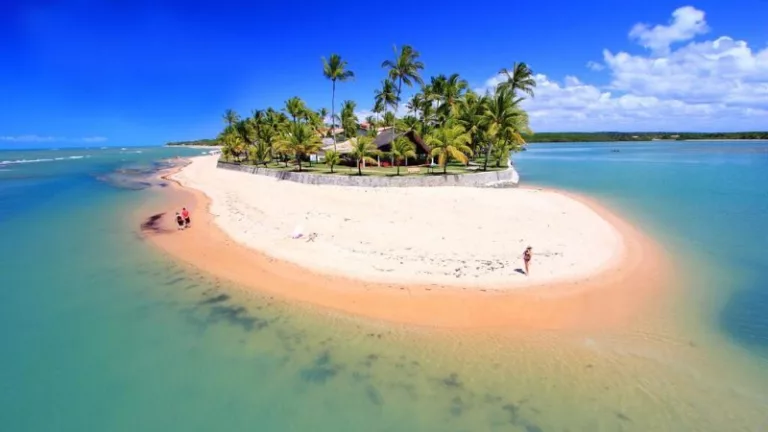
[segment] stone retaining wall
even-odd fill
[[[512,168],[503,171],[499,171],[459,174],[404,176],[396,177],[317,174],[313,173],[283,171],[249,165],[241,165],[218,161],[217,167],[231,170],[272,177],[283,180],[306,184],[363,187],[435,187],[444,186],[467,187],[516,187],[519,182],[519,176],[516,170]]]

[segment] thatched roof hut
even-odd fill
[[[374,145],[380,150],[386,152],[391,150],[392,141],[396,138],[403,137],[403,136],[407,138],[414,144],[417,155],[427,155],[431,152],[429,148],[418,134],[413,131],[409,131],[404,133],[396,133],[394,129],[390,127],[383,130],[379,133],[374,141]]]

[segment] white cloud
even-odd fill
[[[747,42],[724,36],[700,42],[690,40],[707,29],[704,12],[685,6],[675,11],[670,25],[635,25],[629,37],[652,50],[647,54],[634,55],[623,51],[614,53],[607,49],[603,51],[603,63],[610,76],[609,85],[601,86],[585,83],[571,75],[559,81],[545,75],[537,75],[536,97],[523,102],[530,115],[532,128],[539,131],[616,130],[765,130],[768,118],[768,48],[753,50]],[[493,87],[503,80],[501,76],[494,76],[487,80],[482,90]],[[670,49],[671,43],[685,41],[689,43],[674,49]],[[587,66],[594,70],[597,63],[589,62]]]
[[[588,61],[586,65],[590,70],[597,71],[601,71],[605,69],[604,65],[600,63],[592,61]]]
[[[93,136],[78,138],[72,138],[37,135],[33,134],[27,135],[5,136],[0,136],[0,141],[26,143],[53,142],[70,142],[75,143],[79,142],[84,143],[95,143],[106,142],[108,138],[101,136]]]
[[[676,9],[673,13],[669,25],[657,25],[650,28],[648,24],[640,23],[636,24],[631,30],[629,34],[630,38],[636,40],[643,46],[650,49],[655,53],[664,54],[668,53],[670,49],[670,45],[676,42],[682,42],[690,40],[700,34],[706,33],[709,29],[705,21],[705,13],[691,6],[687,6]]]

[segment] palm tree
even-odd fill
[[[391,146],[390,154],[395,161],[397,166],[397,175],[400,175],[400,163],[409,157],[416,157],[415,148],[414,144],[408,139],[404,137],[397,137],[393,142]]]
[[[341,116],[341,125],[344,130],[346,138],[349,139],[356,136],[358,127],[356,113],[355,115],[356,103],[351,100],[345,100],[342,105]]]
[[[384,114],[383,119],[383,123],[386,125],[394,125],[392,126],[394,130],[394,127],[396,118],[394,113],[390,111]]]
[[[352,139],[352,146],[350,154],[357,162],[358,170],[358,175],[362,175],[361,167],[364,162],[373,163],[378,163],[373,157],[379,155],[380,153],[373,143],[373,138],[365,136],[361,136]]]
[[[288,113],[292,117],[293,123],[297,123],[298,119],[304,116],[307,110],[306,106],[303,100],[296,96],[289,99],[285,102],[285,106],[284,111]]]
[[[401,130],[406,132],[413,131],[417,131],[420,124],[419,119],[412,115],[407,115],[397,121],[397,128]]]
[[[253,144],[256,138],[255,135],[255,128],[252,118],[246,118],[238,121],[232,126],[233,130],[240,136],[244,150],[245,160],[248,161],[249,151],[250,146]]]
[[[340,155],[336,150],[331,150],[326,152],[324,157],[324,161],[326,165],[330,166],[330,172],[334,174],[334,166],[340,164]]]
[[[339,81],[343,82],[348,80],[354,78],[354,72],[347,70],[347,62],[341,59],[341,57],[337,54],[332,54],[328,60],[322,57],[323,65],[323,73],[326,78],[332,80],[332,129],[334,144],[334,150],[336,150],[335,123],[335,94],[336,82]]]
[[[474,152],[480,140],[483,130],[482,119],[486,106],[486,100],[469,89],[458,102],[457,107],[457,114],[456,119],[458,123],[462,125],[472,138],[471,146]]]
[[[380,90],[375,90],[374,95],[374,110],[383,111],[386,117],[388,107],[396,109],[398,101],[398,98],[394,84],[389,78],[382,81],[382,86]],[[388,123],[384,122],[385,126]]]
[[[443,123],[445,122],[450,118],[457,115],[458,111],[458,104],[462,97],[468,88],[468,84],[466,80],[460,78],[458,74],[454,73],[449,77],[444,79],[441,83],[440,92],[439,96],[441,100],[441,104],[438,110],[442,116]]]
[[[263,164],[266,167],[271,158],[271,150],[270,145],[263,141],[258,141],[250,150],[250,155],[255,165]]]
[[[481,124],[486,130],[487,135],[491,142],[486,144],[486,155],[483,169],[487,169],[488,160],[491,151],[494,146],[498,146],[500,141],[523,140],[519,133],[528,131],[528,115],[517,105],[524,99],[515,97],[510,87],[501,87],[496,89],[496,93],[486,98],[485,109],[481,117]]]
[[[536,87],[536,83],[533,71],[529,68],[527,64],[523,62],[519,63],[515,62],[511,70],[504,68],[501,69],[499,73],[506,76],[506,81],[500,84],[499,87],[508,89],[512,91],[513,96],[517,96],[517,92],[521,92],[530,96],[530,97],[534,97],[534,88]]]
[[[223,115],[223,119],[227,125],[227,127],[232,128],[232,127],[236,122],[240,120],[239,116],[235,111],[231,109],[227,109]]]
[[[322,107],[324,108],[320,108],[317,112],[317,114],[320,119],[321,125],[324,130],[326,126],[326,118],[328,117],[329,113],[327,109],[327,108]]]
[[[233,157],[232,149],[230,146],[224,145],[221,149],[222,154],[225,160],[227,161]]]
[[[222,134],[219,141],[223,143],[223,147],[222,151],[225,156],[231,156],[235,162],[239,162],[239,157],[243,150],[243,141],[240,135],[232,129],[230,129]]]
[[[467,144],[471,142],[471,138],[461,125],[455,124],[448,124],[443,127],[436,130],[434,133],[427,136],[426,143],[432,150],[431,154],[438,157],[438,163],[443,166],[443,173],[447,173],[447,163],[449,158],[453,158],[465,164],[469,161],[467,155],[472,155],[472,150]]]
[[[291,127],[289,133],[282,139],[278,143],[278,148],[284,153],[292,155],[296,160],[299,170],[302,172],[301,157],[317,152],[320,148],[320,140],[308,125],[301,123],[294,123]]]
[[[385,109],[383,103],[379,101],[375,101],[374,105],[372,109],[372,112],[376,114],[376,119],[380,119],[381,112],[382,113],[383,113]]]
[[[424,64],[419,60],[420,54],[409,45],[404,45],[399,52],[396,46],[394,48],[395,57],[394,61],[390,60],[386,60],[382,63],[382,67],[389,69],[388,75],[391,80],[398,82],[397,91],[397,100],[395,113],[399,107],[399,102],[401,98],[402,84],[405,83],[408,87],[412,86],[414,82],[423,85],[423,81],[420,75],[420,71],[424,69]]]
[[[276,128],[270,124],[266,124],[260,128],[258,134],[259,144],[263,144],[266,146],[269,156],[268,160],[272,160],[272,153],[275,149],[275,145],[278,140],[279,136],[278,132]]]

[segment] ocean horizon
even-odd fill
[[[164,202],[167,184],[156,176],[173,158],[203,155],[207,150],[178,147],[95,146],[52,150],[0,150],[0,325],[3,343],[0,396],[0,425],[6,431],[75,430],[304,430],[327,431],[392,430],[517,430],[529,432],[557,430],[690,431],[757,430],[768,427],[768,257],[764,252],[768,239],[768,141],[656,141],[642,142],[534,144],[512,158],[525,186],[561,189],[596,199],[658,242],[670,258],[675,276],[655,307],[628,327],[595,331],[462,331],[413,327],[358,318],[248,290],[175,261],[143,239],[138,229],[148,205]]]

